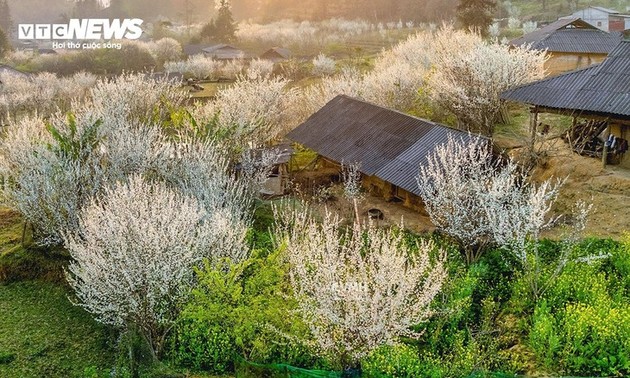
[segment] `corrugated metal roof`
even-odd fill
[[[598,6],[591,6],[590,8],[596,9],[606,13],[613,14],[619,14],[620,12],[611,9]]]
[[[285,59],[289,59],[292,55],[290,50],[286,48],[278,47],[273,47],[261,55],[261,58],[266,59],[279,59],[277,58]]]
[[[518,46],[525,44],[530,44],[533,49],[542,50],[547,50],[551,52],[578,53],[593,53],[604,54],[608,53],[614,49],[620,40],[620,36],[616,34],[610,34],[593,26],[579,18],[576,19],[569,18],[558,20],[542,28],[527,34],[510,42],[511,45]]]
[[[620,116],[630,117],[630,41],[621,41],[618,45],[601,64],[563,74],[509,90],[503,93],[501,97],[505,99],[540,106],[578,112],[590,112]]]
[[[346,96],[341,95],[336,97],[302,124],[288,134],[287,138],[304,145],[331,160],[348,164],[357,162],[361,164],[361,173],[370,176],[375,176],[414,194],[419,195],[416,179],[421,164],[425,164],[427,155],[439,145],[445,143],[450,135],[458,139],[469,140],[471,134],[426,120],[414,117]]]

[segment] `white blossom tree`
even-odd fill
[[[544,73],[545,52],[529,49],[529,47],[515,47],[494,43],[485,42],[480,36],[460,31],[456,31],[449,27],[443,27],[435,36],[432,62],[434,69],[428,80],[432,101],[456,115],[462,128],[489,136],[493,135],[495,124],[498,120],[503,102],[500,98],[501,93],[513,87],[542,78]]]
[[[168,114],[161,104],[163,100],[177,105],[183,96],[164,83],[143,82],[139,77],[121,77],[119,82],[100,83],[89,92],[94,99],[75,106],[74,115],[69,119],[59,112],[45,121],[40,117],[30,117],[9,125],[6,136],[0,143],[0,174],[3,178],[2,195],[8,204],[21,212],[37,231],[39,243],[46,245],[61,243],[61,233],[76,230],[79,210],[93,197],[112,184],[125,181],[133,174],[150,176],[168,183],[172,187],[200,200],[209,212],[225,211],[229,214],[238,214],[233,223],[243,229],[247,224],[240,225],[237,220],[246,221],[257,186],[267,176],[236,178],[230,170],[233,162],[228,159],[224,150],[216,144],[182,137],[176,138],[167,136],[160,123]]]
[[[233,85],[218,92],[215,101],[195,108],[192,113],[197,122],[204,123],[209,123],[217,121],[218,135],[222,135],[225,140],[229,140],[233,146],[247,146],[254,147],[264,145],[276,139],[297,123],[294,110],[297,99],[297,89],[287,88],[289,82],[285,78],[258,74],[254,76],[240,76]]]
[[[320,54],[312,60],[313,67],[312,72],[315,76],[328,76],[334,74],[336,70],[336,64],[335,60],[323,54]]]
[[[172,38],[163,38],[154,42],[150,42],[148,46],[151,54],[158,63],[159,65],[163,65],[166,62],[174,61],[180,58],[182,54],[182,48],[180,43],[176,40]]]
[[[434,152],[428,156],[427,164],[421,166],[418,181],[421,196],[426,210],[435,226],[455,240],[464,250],[467,261],[471,262],[476,260],[486,245],[490,242],[490,229],[480,197],[492,180],[496,172],[497,166],[492,163],[492,152],[487,139],[472,136],[465,141],[450,137],[446,144],[437,146]]]
[[[164,347],[165,339],[193,284],[193,267],[207,257],[213,244],[217,243],[217,237],[232,231],[229,224],[208,214],[198,201],[169,188],[163,184],[146,182],[139,176],[134,176],[125,184],[121,183],[97,196],[79,213],[79,230],[64,234],[65,245],[73,259],[67,270],[67,278],[77,297],[79,305],[94,315],[99,322],[126,329],[136,328],[147,340],[156,359]],[[214,228],[221,228],[225,232],[215,232]]]
[[[298,211],[289,215],[284,214],[284,226],[279,226],[278,235],[280,244],[286,248],[290,266],[290,278],[298,299],[300,310],[313,335],[319,352],[337,362],[344,368],[356,366],[360,358],[381,345],[396,343],[399,336],[418,337],[409,327],[427,320],[431,313],[429,304],[439,291],[447,274],[443,265],[444,253],[436,249],[432,242],[424,242],[411,246],[404,241],[403,233],[392,229],[382,230],[371,225],[363,226],[356,222],[350,230],[343,227],[339,218],[327,213],[321,223],[311,219],[307,211]]]
[[[463,248],[468,262],[476,261],[487,246],[505,247],[509,250],[526,272],[536,272],[540,259],[537,252],[537,244],[543,231],[556,224],[559,218],[552,216],[552,207],[558,196],[562,181],[547,180],[537,185],[531,182],[526,171],[521,170],[512,160],[502,164],[493,160],[492,152],[487,139],[470,135],[466,138],[458,140],[452,137],[428,156],[427,165],[421,166],[418,181],[421,196],[432,221],[437,227],[455,240]],[[587,212],[580,210],[580,223],[584,223]],[[535,297],[540,291],[533,286]]]
[[[274,68],[274,64],[272,61],[263,59],[254,59],[249,62],[247,69],[246,76],[251,79],[257,79],[260,77],[269,77],[272,73]]]
[[[198,80],[207,79],[215,79],[219,77],[220,71],[222,66],[220,62],[211,58],[206,57],[202,55],[194,55],[183,61],[170,61],[164,64],[166,72],[177,72],[189,75]]]

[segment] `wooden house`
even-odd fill
[[[219,44],[208,47],[202,49],[203,53],[206,57],[212,58],[218,60],[232,60],[241,59],[245,58],[245,54],[242,50],[230,45],[224,44]]]
[[[275,63],[283,61],[290,59],[292,55],[290,50],[285,48],[279,47],[274,47],[261,54],[260,59],[268,60]]]
[[[465,132],[346,96],[342,95],[336,97],[302,124],[288,134],[287,138],[316,152],[325,167],[333,167],[340,168],[340,164],[351,164],[358,163],[362,176],[362,184],[373,194],[382,196],[387,200],[399,200],[409,207],[421,210],[422,206],[417,181],[420,166],[426,163],[427,156],[439,145],[446,143],[449,137],[466,141],[473,137],[469,133]]]
[[[588,153],[602,158],[604,164],[610,163],[619,164],[626,168],[630,168],[630,159],[625,156],[630,136],[630,41],[620,41],[617,46],[601,64],[552,77],[512,89],[502,94],[503,99],[527,104],[531,106],[532,122],[532,132],[536,132],[538,113],[555,113],[573,116],[573,129],[577,126],[577,119],[600,123],[601,127],[594,127],[592,134],[582,136],[594,142],[596,148]],[[569,144],[574,144],[576,140],[568,140]]]
[[[590,66],[603,61],[611,50],[615,47],[621,38],[619,34],[611,34],[599,29],[579,18],[572,19],[561,19],[535,31],[510,41],[512,46],[530,45],[533,49],[545,51],[549,54],[549,58],[545,64],[545,68],[549,76]]]

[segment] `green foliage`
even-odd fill
[[[138,329],[133,328],[122,331],[118,339],[117,348],[117,354],[114,369],[117,378],[133,378],[137,377],[148,378],[179,378],[184,376],[168,365],[154,359],[150,346],[147,340]]]
[[[236,40],[236,34],[237,24],[234,20],[231,9],[230,0],[220,0],[218,3],[218,14],[216,19],[212,20],[201,29],[200,38],[203,39],[225,42],[232,42]]]
[[[492,22],[493,18],[493,14],[497,5],[495,0],[460,0],[457,9],[457,18],[464,29],[471,29],[476,31],[486,36],[488,32],[488,28]]]
[[[38,281],[13,283],[0,286],[0,376],[5,378],[42,377],[84,377],[85,372],[97,372],[99,377],[107,377],[113,361],[113,339],[109,329],[96,323],[86,311],[72,305],[68,298],[69,293],[67,289],[54,284]]]
[[[547,369],[565,374],[609,376],[618,376],[630,374],[630,299],[625,278],[629,267],[630,253],[627,242],[620,246],[609,240],[589,240],[580,246],[581,252],[604,256],[596,259],[574,261],[567,266],[541,301],[535,307],[529,339],[529,344],[534,352],[539,363]]]
[[[419,356],[417,348],[403,344],[391,346],[383,346],[372,353],[362,361],[362,372],[364,376],[378,378],[383,377],[410,378],[423,376],[427,375],[426,366]]]
[[[425,371],[422,376],[453,377],[503,370],[508,371],[519,370],[510,360],[510,356],[502,352],[506,332],[500,325],[498,319],[502,305],[509,299],[510,288],[509,283],[514,274],[509,265],[502,259],[499,251],[491,251],[479,261],[467,267],[460,254],[454,253],[449,256],[449,281],[434,304],[436,314],[424,328],[424,335],[419,345],[421,358]]]
[[[99,120],[93,124],[88,126],[80,133],[77,132],[77,125],[75,116],[72,114],[67,114],[67,132],[54,127],[51,123],[46,124],[46,128],[53,138],[56,143],[48,145],[48,148],[61,158],[77,162],[85,161],[91,153],[99,144],[98,134],[98,130],[102,122]]]
[[[217,373],[226,373],[234,370],[234,363],[238,358],[261,363],[281,362],[298,366],[312,366],[314,361],[303,344],[297,340],[297,336],[302,337],[309,332],[295,312],[296,302],[291,297],[286,278],[287,268],[278,251],[268,255],[256,250],[251,258],[237,265],[227,266],[223,269],[212,269],[209,265],[199,272],[199,285],[193,292],[190,302],[184,309],[177,324],[172,342],[172,357],[178,364],[198,370],[206,370]]]

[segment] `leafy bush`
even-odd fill
[[[421,359],[416,348],[403,344],[391,346],[384,346],[376,350],[362,361],[362,373],[367,377],[395,377],[399,378],[408,377],[417,377],[426,375],[426,366]]]
[[[296,302],[290,295],[290,289],[287,283],[287,267],[277,251],[266,256],[261,252],[256,250],[251,258],[239,264],[219,269],[208,266],[198,272],[199,284],[193,291],[191,300],[185,307],[179,319],[172,342],[172,357],[178,364],[198,370],[207,370],[219,374],[233,371],[235,362],[239,358],[261,363],[275,363],[280,362],[298,366],[313,366],[314,361],[305,345],[297,341],[293,335],[308,335],[308,329],[295,314]]]
[[[513,267],[504,257],[505,253],[500,250],[492,250],[482,257],[480,261],[469,266],[464,262],[464,257],[457,253],[450,254],[448,262],[450,280],[446,284],[442,295],[437,297],[433,307],[435,314],[431,321],[422,328],[424,334],[419,344],[420,356],[424,369],[422,376],[457,377],[478,373],[485,375],[495,371],[518,372],[524,370],[524,359],[512,353],[511,348],[515,343],[515,322],[504,309],[509,300],[511,292],[511,283],[515,274]]]
[[[630,311],[626,277],[630,253],[627,242],[622,247],[611,241],[596,241],[588,240],[579,247],[581,254],[596,253],[597,257],[583,257],[569,264],[545,295],[543,300],[536,305],[532,319],[532,327],[529,336],[529,344],[535,354],[539,364],[547,369],[567,374],[587,375],[620,376],[630,373]]]

